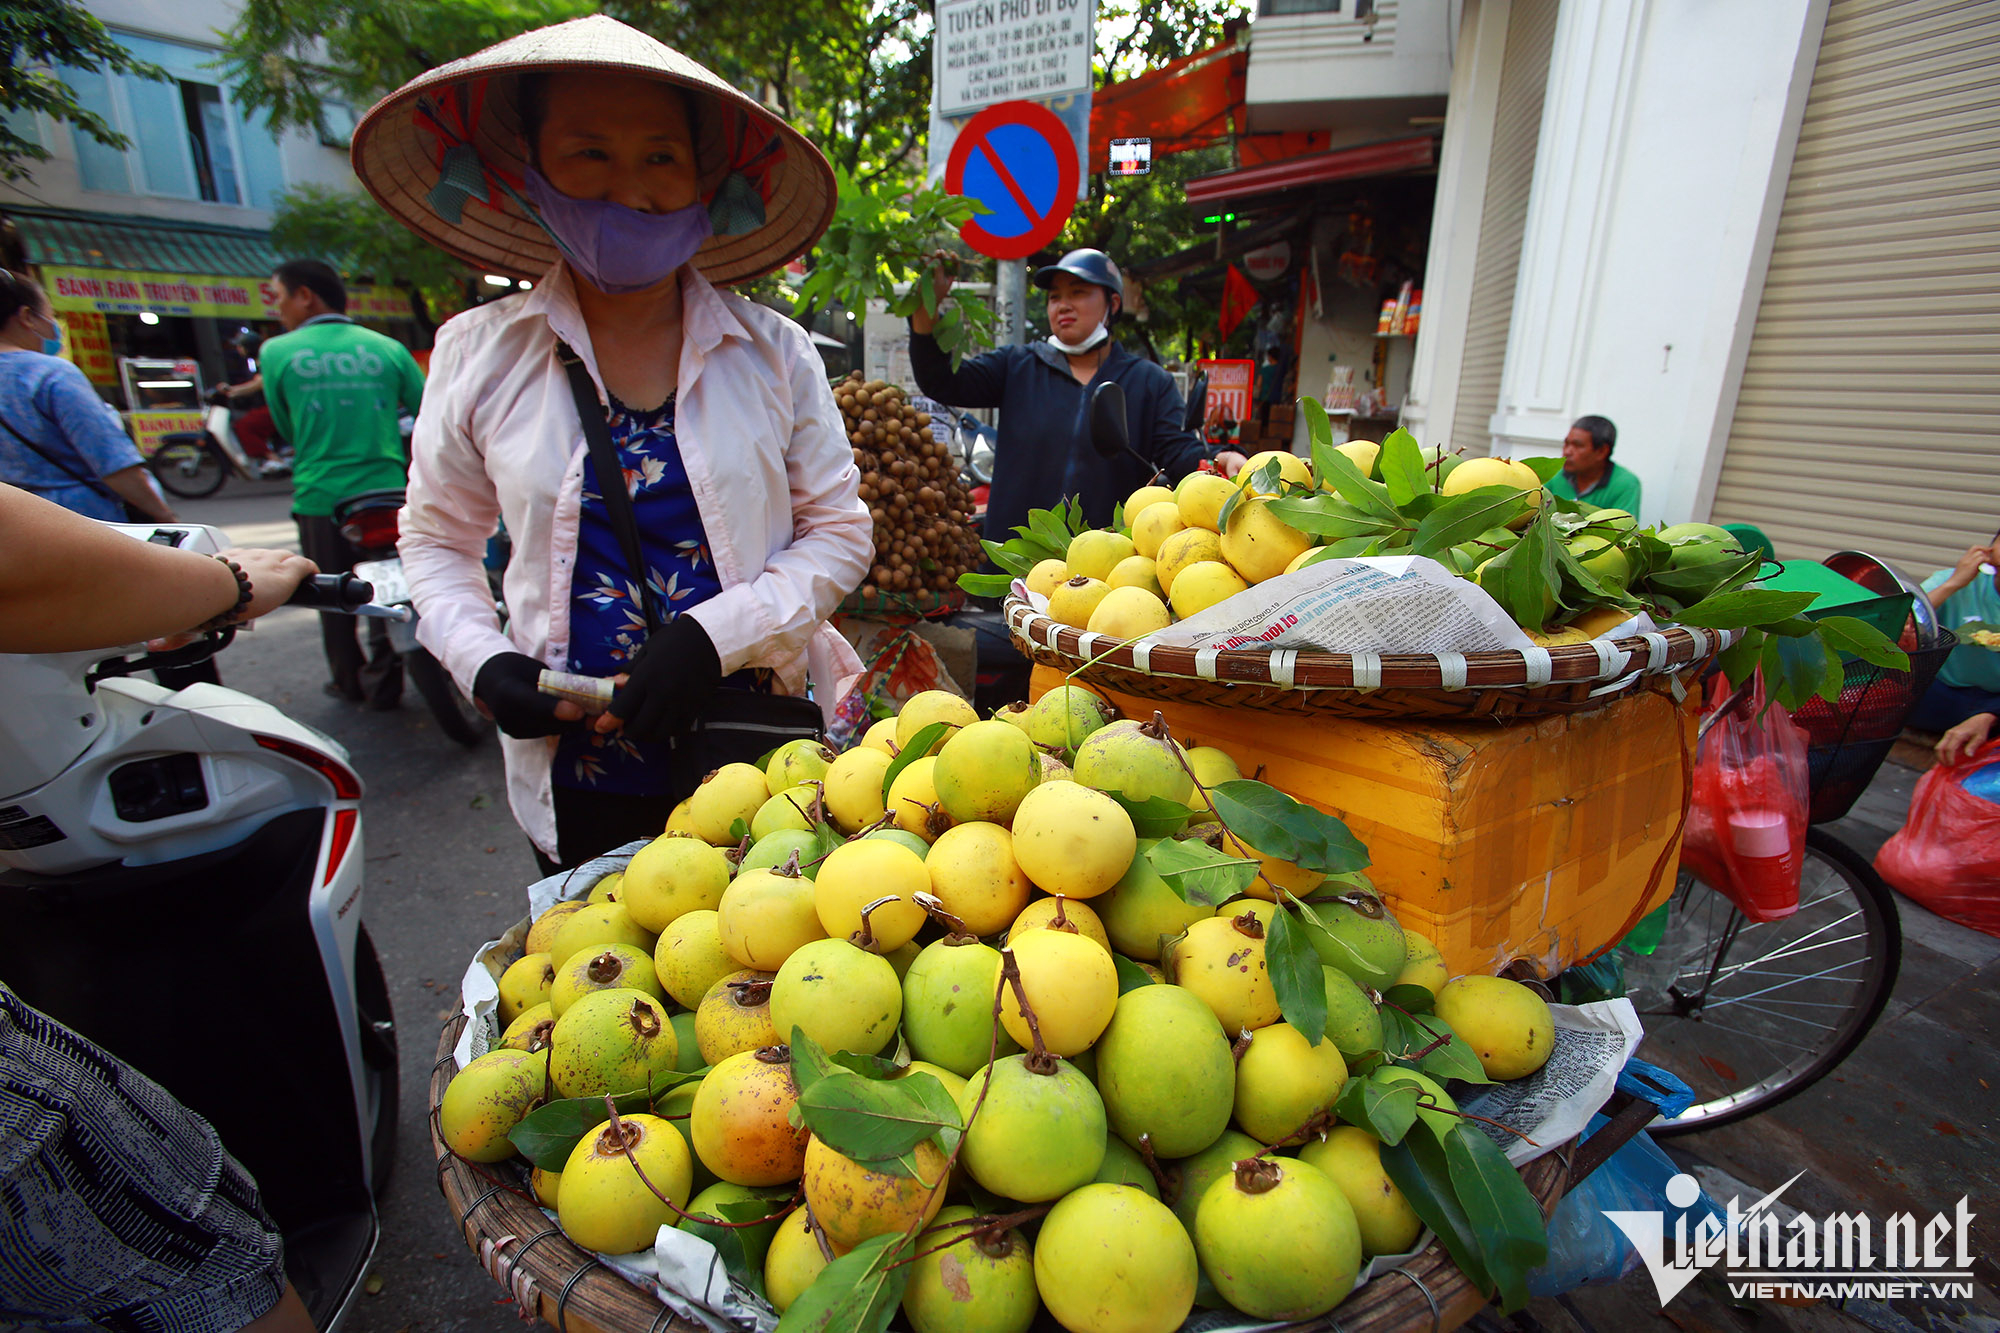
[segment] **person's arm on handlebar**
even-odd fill
[[[231,609],[240,597],[235,576],[219,559],[138,540],[12,486],[0,485],[0,544],[9,554],[0,564],[0,653],[47,653],[112,648],[185,632]],[[250,549],[225,551],[253,583],[253,597],[237,621],[252,619],[284,603],[302,580],[318,572],[306,558],[284,551]]]

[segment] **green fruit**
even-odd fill
[[[1115,951],[1139,961],[1158,962],[1165,943],[1184,933],[1194,922],[1214,915],[1214,909],[1184,901],[1153,868],[1145,854],[1158,840],[1140,839],[1130,865],[1111,891],[1092,902]]]
[[[769,1004],[773,1024],[784,1042],[790,1043],[795,1026],[825,1050],[877,1054],[894,1039],[902,1010],[902,988],[889,961],[843,940],[824,939],[800,947],[783,962],[772,983]]]
[[[1692,522],[1673,525],[1657,530],[1655,535],[1673,547],[1667,567],[1676,571],[1740,558],[1744,553],[1736,538],[1726,530],[1714,524]]]
[[[1207,1189],[1230,1171],[1236,1161],[1253,1158],[1264,1151],[1265,1145],[1237,1130],[1227,1130],[1213,1143],[1199,1152],[1174,1164],[1179,1186],[1172,1208],[1191,1236],[1194,1227],[1198,1207]]]
[[[767,785],[771,792],[780,792],[791,787],[823,778],[835,757],[834,752],[816,740],[802,738],[787,742],[772,753],[764,768]]]
[[[1352,1290],[1361,1265],[1361,1238],[1352,1207],[1338,1187],[1319,1170],[1296,1160],[1266,1160],[1239,1164],[1230,1175],[1212,1184],[1198,1207],[1194,1237],[1202,1266],[1228,1303],[1257,1319],[1295,1321],[1315,1318],[1333,1309]]]
[[[760,840],[779,830],[810,832],[813,827],[813,817],[818,811],[821,787],[816,783],[801,783],[775,793],[760,806],[749,822],[750,837]]]
[[[1629,581],[1631,569],[1630,562],[1624,551],[1602,535],[1579,535],[1570,540],[1569,549],[1580,565],[1610,592],[1622,593]]]
[[[1454,1113],[1457,1105],[1440,1084],[1426,1074],[1406,1066],[1389,1064],[1378,1067],[1369,1074],[1371,1082],[1381,1085],[1400,1083],[1415,1084],[1420,1090],[1418,1117],[1436,1132],[1441,1138],[1459,1125],[1460,1117]]]
[[[1348,1199],[1358,1224],[1363,1252],[1369,1255],[1399,1255],[1407,1252],[1423,1230],[1423,1223],[1402,1192],[1387,1175],[1380,1162],[1381,1142],[1361,1127],[1342,1125],[1333,1127],[1324,1138],[1307,1143],[1299,1152],[1299,1159],[1323,1171]]]
[[[1060,1200],[1044,1219],[1035,1245],[1034,1264],[1038,1292],[1049,1311],[1070,1333],[1173,1333],[1193,1309],[1198,1267],[1194,1246],[1169,1209],[1139,1189],[1121,1185],[1089,1184]]]
[[[721,1210],[724,1204],[763,1203],[768,1213],[780,1213],[789,1206],[786,1198],[769,1199],[770,1192],[728,1182],[717,1182],[701,1190],[686,1204],[686,1212],[691,1216],[722,1222],[731,1221]],[[761,1270],[772,1238],[779,1227],[782,1217],[773,1217],[770,1221],[751,1227],[737,1226],[732,1229],[742,1245],[746,1258],[753,1269]],[[683,1217],[677,1224],[682,1229],[689,1229],[689,1220]]]
[[[664,993],[678,1005],[689,1010],[697,1008],[715,982],[740,968],[724,947],[719,934],[719,916],[716,911],[706,909],[687,912],[671,922],[661,934],[654,950],[653,963],[655,974]]]
[[[1029,718],[1028,731],[1031,740],[1037,745],[1069,755],[1092,734],[1116,719],[1117,714],[1110,704],[1099,695],[1083,686],[1063,685],[1051,689],[1035,702]]]
[[[652,1248],[660,1227],[675,1225],[678,1214],[654,1193],[655,1188],[684,1208],[692,1187],[692,1165],[686,1142],[666,1120],[647,1113],[621,1117],[616,1132],[609,1122],[583,1134],[563,1168],[557,1218],[565,1235],[584,1249],[611,1254],[624,1254]]]
[[[1138,1188],[1157,1199],[1159,1195],[1158,1183],[1140,1154],[1114,1135],[1107,1139],[1105,1158],[1092,1183],[1120,1184]]]
[[[901,1305],[914,1333],[1027,1333],[1039,1308],[1032,1252],[1021,1232],[1012,1229],[969,1238],[966,1224],[976,1215],[972,1207],[954,1206],[940,1210],[932,1227],[920,1236],[912,1252],[920,1256],[909,1263],[909,1277]]]
[[[730,879],[730,865],[723,852],[697,839],[681,836],[661,836],[634,855],[620,884],[619,900],[642,929],[657,933],[689,911],[715,908]]]
[[[1185,806],[1194,796],[1194,782],[1181,747],[1171,738],[1159,713],[1150,722],[1118,721],[1097,730],[1077,747],[1073,769],[1074,780],[1084,786],[1138,802],[1157,797]]]
[[[1111,1022],[1096,1045],[1098,1087],[1111,1128],[1129,1145],[1137,1147],[1143,1134],[1149,1135],[1154,1153],[1161,1158],[1183,1158],[1198,1152],[1215,1142],[1228,1125],[1233,1106],[1236,1069],[1228,1037],[1212,1011],[1199,998],[1176,986],[1145,986],[1120,995]]]
[[[656,1102],[656,1113],[673,1125],[687,1145],[692,1165],[691,1192],[704,1190],[718,1183],[718,1179],[694,1151],[691,1129],[691,1113],[694,1100],[701,1085],[700,1079],[678,1084]]]
[[[970,1077],[991,1059],[1019,1052],[1020,1047],[1002,1028],[995,1053],[992,977],[1001,960],[997,950],[975,941],[954,943],[950,938],[925,946],[903,977],[903,1032],[915,1057],[941,1066],[962,1077]]]
[[[1107,1132],[1104,1104],[1089,1079],[1071,1064],[1058,1060],[1053,1074],[1036,1073],[1027,1066],[1028,1056],[1009,1056],[970,1076],[957,1098],[960,1113],[971,1122],[961,1142],[960,1161],[979,1185],[1003,1197],[1029,1203],[1057,1199],[1091,1180],[1102,1163]]]
[[[1327,998],[1327,1017],[1324,1034],[1348,1060],[1381,1048],[1383,1031],[1380,1011],[1350,976],[1335,968],[1323,966],[1322,970]]]
[[[931,779],[939,801],[952,818],[962,823],[983,821],[1006,825],[1023,798],[1040,782],[1040,767],[1033,744],[1021,729],[1002,721],[975,722],[950,736],[938,752]]]
[[[651,954],[630,945],[612,944],[595,953],[586,952],[573,958],[561,969],[551,990],[549,1000],[553,1013],[558,1019],[583,995],[604,989],[625,988],[640,990],[659,999],[666,998],[656,977]]]
[[[674,1066],[675,1072],[692,1073],[704,1067],[699,1047],[696,1027],[697,1015],[692,1009],[672,1015],[670,1021],[677,1041],[677,1056]]]
[[[654,1075],[673,1070],[679,1056],[675,1031],[660,1000],[642,991],[621,988],[596,991],[581,997],[556,1021],[548,1063],[550,1079],[564,1099],[615,1094],[648,1088]]]
[[[508,1134],[545,1096],[547,1057],[542,1053],[500,1047],[476,1058],[451,1078],[440,1104],[440,1130],[442,1138],[455,1154],[477,1162],[498,1162],[516,1154]]]
[[[1336,1045],[1323,1038],[1316,1047],[1288,1023],[1280,1023],[1257,1030],[1237,1065],[1234,1112],[1237,1125],[1265,1144],[1277,1144],[1293,1138],[1317,1114],[1331,1106],[1347,1079],[1347,1067]]]
[[[808,879],[817,878],[819,847],[815,834],[795,829],[779,829],[755,841],[738,868],[738,874],[757,869],[774,870],[786,864],[795,852],[800,858],[800,872]]]
[[[900,828],[892,827],[884,827],[864,835],[863,841],[874,839],[892,842],[905,847],[922,857],[927,857],[932,845],[919,835]]]
[[[1343,902],[1313,904],[1317,920],[1301,917],[1300,922],[1324,964],[1343,972],[1359,984],[1378,991],[1389,987],[1400,973],[1406,958],[1406,946],[1401,926],[1378,899],[1361,894],[1359,907]]]

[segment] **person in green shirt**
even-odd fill
[[[1994,713],[2000,713],[2000,651],[1961,638],[1907,722],[1916,730],[1946,733],[1952,750],[1977,748],[1992,728]],[[2000,626],[2000,533],[1991,544],[1968,547],[1953,569],[1935,571],[1922,584],[1942,627],[1956,631],[1971,621]],[[1952,758],[1941,741],[1939,751],[1942,758]]]
[[[1623,510],[1637,517],[1642,498],[1642,482],[1628,469],[1618,468],[1611,460],[1617,434],[1615,425],[1604,416],[1588,415],[1576,419],[1565,438],[1563,446],[1563,470],[1548,482],[1548,489],[1559,498],[1583,501],[1600,507]]]
[[[304,259],[282,263],[272,275],[281,293],[275,310],[288,331],[263,343],[259,367],[274,425],[294,449],[294,515],[303,554],[327,574],[351,570],[362,554],[344,538],[332,516],[338,503],[370,491],[397,490],[405,487],[409,452],[399,426],[400,412],[418,412],[424,377],[409,352],[396,340],[357,325],[346,316],[345,286],[331,265]],[[332,677],[326,692],[387,711],[398,707],[402,684],[402,663],[389,643],[386,621],[369,619],[370,644],[364,655],[352,616],[321,613],[323,645]]]

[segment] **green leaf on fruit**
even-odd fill
[[[899,1230],[865,1240],[853,1250],[831,1262],[785,1312],[778,1325],[778,1333],[883,1333],[898,1308],[913,1266],[894,1263],[907,1238]]]
[[[1524,512],[1528,503],[1527,495],[1516,488],[1496,485],[1479,488],[1444,500],[1423,517],[1416,530],[1413,547],[1416,554],[1435,558],[1438,553],[1476,539],[1492,529],[1505,527]]]
[[[954,1100],[935,1077],[921,1072],[891,1081],[856,1077],[844,1070],[837,1076],[820,1078],[800,1088],[798,1103],[805,1126],[835,1152],[898,1174],[915,1175],[913,1164],[906,1155],[927,1139],[963,1126]]]
[[[1260,853],[1325,875],[1364,869],[1370,862],[1368,851],[1341,820],[1307,805],[1265,783],[1238,778],[1209,787],[1214,807],[1222,823],[1244,844]]]
[[[1315,448],[1314,461],[1321,466],[1315,477],[1321,486],[1331,485],[1339,495],[1363,511],[1402,526],[1403,516],[1391,501],[1387,487],[1382,483],[1369,480],[1344,453],[1332,448],[1322,451]]]
[[[1381,994],[1381,1001],[1409,1014],[1432,1013],[1435,1003],[1435,995],[1427,988],[1414,984],[1393,985]]]
[[[733,843],[739,842],[744,838],[750,836],[751,830],[748,821],[742,818],[738,818],[731,823],[728,832],[729,841]]]
[[[882,795],[886,802],[895,780],[902,771],[918,760],[929,755],[934,747],[952,730],[951,724],[944,722],[934,722],[923,727],[911,737],[910,742],[895,758],[885,773],[882,785]]]
[[[1213,908],[1241,894],[1258,875],[1258,862],[1228,855],[1195,838],[1161,840],[1144,853],[1149,863],[1174,892],[1189,904]]]
[[[1676,623],[1704,628],[1731,629],[1763,625],[1798,615],[1817,599],[1818,593],[1764,589],[1736,589],[1709,596],[1681,611],[1675,618]]]
[[[1485,1268],[1496,1285],[1503,1311],[1517,1310],[1527,1303],[1526,1276],[1548,1260],[1547,1228],[1540,1207],[1500,1148],[1482,1133],[1464,1128],[1444,1136],[1443,1156],[1451,1187],[1478,1243]]]
[[[538,1108],[513,1127],[508,1136],[522,1156],[543,1170],[561,1172],[579,1141],[594,1128],[608,1120],[604,1097],[557,1100]],[[613,1099],[621,1115],[648,1112],[651,1108],[652,1096],[644,1091],[634,1091]]]
[[[1383,1082],[1353,1074],[1343,1086],[1332,1108],[1341,1121],[1367,1130],[1386,1146],[1400,1143],[1416,1120],[1419,1089],[1416,1084],[1405,1082]]]
[[[1118,991],[1120,995],[1155,983],[1153,978],[1142,969],[1139,964],[1119,953],[1113,953],[1113,959],[1118,981]]]
[[[1136,835],[1140,838],[1169,838],[1185,827],[1193,812],[1188,806],[1164,797],[1149,797],[1142,800],[1134,800],[1115,790],[1105,792],[1131,815]]]
[[[887,1057],[841,1050],[826,1053],[826,1057],[832,1064],[848,1070],[868,1079],[892,1079],[901,1075],[905,1068]]]
[[[1876,666],[1899,670],[1908,670],[1909,657],[1891,640],[1872,624],[1851,616],[1830,615],[1819,618],[1816,623],[1827,646],[1837,652],[1851,655]],[[1968,631],[1980,627],[1976,623],[1959,627],[1961,640]]]
[[[984,574],[968,573],[960,576],[957,582],[961,589],[971,595],[981,597],[1005,597],[1011,590],[1014,576],[1006,574]]]
[[[1489,1084],[1493,1082],[1467,1044],[1445,1021],[1431,1013],[1412,1013],[1406,1017],[1415,1045],[1410,1048],[1417,1068],[1441,1082],[1454,1079],[1475,1084]]]
[[[1484,1293],[1493,1293],[1496,1287],[1486,1268],[1483,1249],[1465,1209],[1457,1197],[1443,1149],[1435,1130],[1427,1121],[1417,1120],[1399,1144],[1385,1144],[1379,1155],[1384,1170],[1420,1217],[1432,1230],[1474,1287]],[[1458,1133],[1456,1125],[1449,1132]]]
[[[1289,912],[1281,909],[1271,915],[1264,944],[1268,971],[1282,1015],[1289,1024],[1316,1047],[1325,1037],[1327,1002],[1321,959],[1301,927]]]
[[[1657,568],[1644,577],[1647,590],[1673,598],[1690,607],[1706,598],[1739,586],[1755,577],[1762,563],[1762,555],[1756,551],[1741,556],[1680,568]]]
[[[832,1062],[825,1051],[795,1024],[789,1036],[792,1077],[796,1091],[802,1094],[820,1079],[841,1071]]]
[[[1564,469],[1561,457],[1556,455],[1539,455],[1525,457],[1515,460],[1530,468],[1545,485]]]
[[[1269,501],[1271,512],[1286,523],[1307,535],[1332,541],[1351,539],[1379,539],[1410,530],[1410,523],[1400,516],[1389,517],[1376,513],[1365,512],[1337,496],[1321,494],[1310,496],[1290,496]]]
[[[1386,487],[1390,501],[1400,508],[1411,504],[1418,496],[1430,493],[1431,489],[1420,447],[1408,430],[1398,428],[1382,441],[1376,466]]]

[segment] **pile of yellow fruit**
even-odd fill
[[[499,979],[501,1034],[448,1085],[439,1124],[451,1151],[483,1163],[514,1156],[513,1131],[544,1101],[636,1094],[644,1105],[581,1134],[559,1169],[534,1169],[531,1187],[579,1246],[612,1254],[652,1247],[658,1228],[734,1218],[743,1261],[780,1311],[801,1299],[833,1257],[892,1235],[910,1256],[901,1307],[915,1333],[1025,1333],[1041,1308],[1072,1333],[1168,1333],[1187,1318],[1203,1278],[1223,1301],[1260,1320],[1315,1318],[1350,1291],[1365,1255],[1405,1253],[1424,1225],[1385,1170],[1377,1137],[1332,1111],[1350,1081],[1415,1088],[1413,1113],[1441,1134],[1467,1133],[1446,1090],[1397,1045],[1412,991],[1389,1013],[1381,994],[1402,985],[1433,995],[1425,1048],[1452,1042],[1492,1080],[1524,1077],[1547,1060],[1554,1036],[1548,1007],[1526,986],[1486,975],[1450,978],[1435,946],[1401,927],[1378,898],[1327,888],[1303,909],[1325,876],[1260,852],[1223,827],[1210,791],[1240,781],[1238,765],[1219,749],[1181,747],[1157,721],[1121,720],[1102,696],[1069,684],[985,721],[954,695],[921,693],[839,756],[807,741],[714,773],[621,873],[539,915]],[[844,1155],[812,1131],[811,1098],[801,1107],[802,1039],[846,1064],[815,1079],[908,1081],[950,1120],[892,1164]],[[1257,865],[1243,896],[1208,906],[1162,878],[1134,819],[1183,810],[1190,837]],[[1278,930],[1305,931],[1325,998],[1324,1029],[1303,1034],[1281,1005],[1265,943]],[[1213,488],[1193,487],[1184,501],[1213,507]]]

